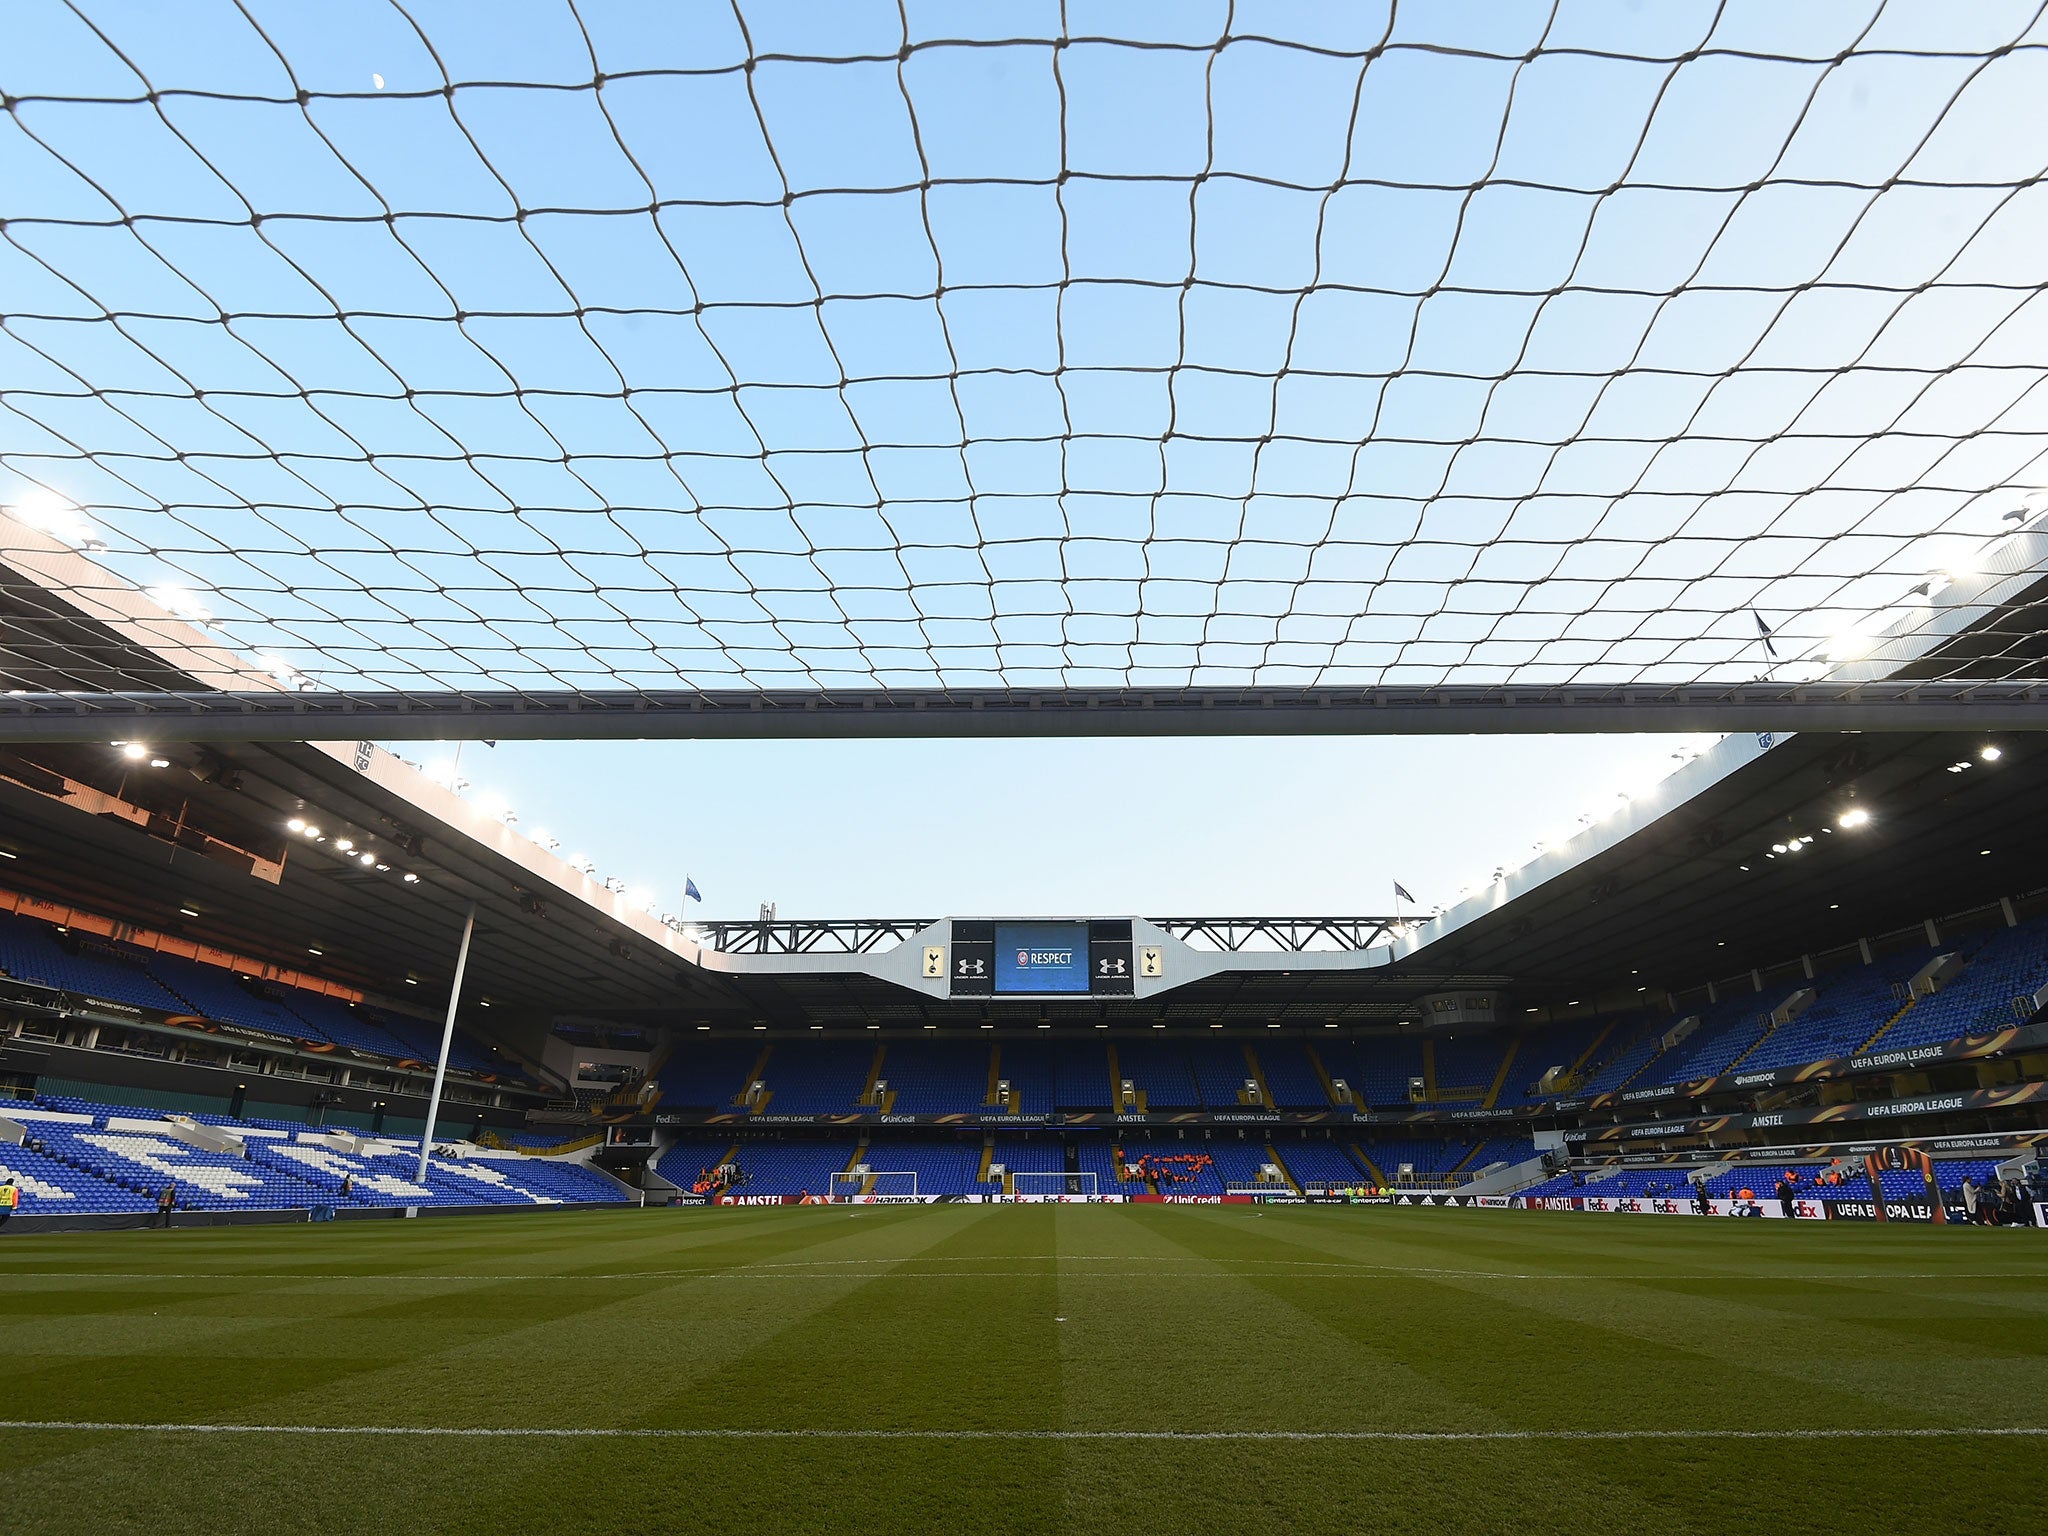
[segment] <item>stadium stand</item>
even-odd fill
[[[979,1043],[909,1041],[887,1046],[880,1076],[889,1084],[892,1112],[926,1114],[970,1112],[980,1108],[986,1092],[990,1054],[989,1046]]]
[[[279,1041],[341,1047],[398,1061],[430,1061],[439,1055],[440,1033],[429,1024],[384,1010],[349,1005],[324,994],[276,983],[239,979],[233,971],[175,955],[63,932],[37,919],[0,912],[0,973],[81,995],[173,1016],[195,1015],[259,1032]],[[452,1069],[485,1075],[526,1075],[459,1028],[449,1050]]]
[[[1932,958],[1933,951],[1920,950],[1880,957],[1874,964],[1847,966],[1816,980],[1816,1001],[1800,1015],[1766,1031],[1753,1048],[1730,1065],[1756,1070],[1790,1066],[1851,1054],[1904,1003],[1894,993]]]
[[[181,1117],[229,1133],[230,1151],[199,1145],[179,1120],[147,1106],[110,1105],[63,1095],[38,1096],[32,1104],[6,1104],[3,1111],[42,1143],[41,1158],[70,1171],[53,1181],[79,1199],[105,1196],[104,1185],[125,1193],[105,1210],[145,1209],[158,1190],[174,1183],[181,1210],[301,1209],[327,1203],[359,1206],[549,1204],[572,1202],[623,1203],[629,1198],[615,1182],[579,1163],[480,1149],[460,1158],[436,1153],[424,1186],[413,1183],[419,1145],[333,1133],[286,1121],[255,1121],[210,1114]],[[340,1197],[343,1176],[355,1179],[348,1199]],[[64,1178],[87,1175],[93,1184],[73,1187]]]
[[[247,991],[231,972],[168,954],[151,952],[143,962],[151,975],[185,1004],[188,1012],[288,1039],[327,1039],[324,1034],[291,1011]],[[397,1054],[387,1048],[382,1054]]]
[[[1462,1161],[1456,1171],[1468,1177],[1473,1177],[1497,1165],[1512,1165],[1530,1161],[1536,1156],[1535,1142],[1530,1137],[1491,1137],[1475,1146]]]
[[[1227,1189],[1259,1189],[1270,1190],[1283,1187],[1261,1176],[1263,1168],[1273,1161],[1263,1143],[1219,1136],[1201,1146],[1214,1159],[1215,1171]]]
[[[1921,999],[1888,1030],[1862,1047],[1902,1048],[1934,1043],[1963,1035],[1986,1033],[2023,1021],[2033,1010],[2033,996],[2048,984],[2048,922],[2038,920],[1995,932],[1977,948],[1960,976],[1930,996]]]
[[[1125,1180],[1124,1171],[1127,1164],[1119,1147],[1105,1139],[1085,1138],[1077,1141],[1078,1170],[1096,1175],[1098,1192],[1105,1194],[1142,1192],[1141,1186]]]
[[[733,1140],[728,1137],[699,1135],[680,1137],[663,1150],[653,1169],[659,1176],[683,1190],[691,1192],[701,1175],[725,1162],[733,1150]]]
[[[997,1081],[1009,1081],[1018,1114],[1052,1114],[1059,1100],[1054,1054],[1035,1041],[1004,1042],[995,1048],[995,1076]]]
[[[854,1112],[867,1083],[877,1048],[857,1042],[822,1041],[802,1049],[779,1049],[769,1064],[765,1077],[772,1109],[778,1113],[823,1114]]]
[[[1801,1199],[1864,1201],[1871,1197],[1868,1176],[1860,1160],[1836,1164],[1816,1158],[1804,1162],[1739,1162],[1705,1181],[1709,1198],[1734,1199],[1746,1189],[1757,1200],[1773,1199],[1780,1177],[1793,1175]],[[1587,1195],[1616,1198],[1691,1197],[1698,1165],[1674,1163],[1647,1168],[1583,1166],[1533,1184],[1517,1193],[1543,1197]],[[1994,1177],[1998,1161],[1979,1157],[1935,1158],[1936,1180],[1945,1193],[1955,1193],[1966,1176],[1982,1184]],[[1881,1174],[1881,1189],[1888,1199],[1925,1199],[1925,1179],[1916,1171],[1887,1170]],[[1832,1172],[1839,1182],[1827,1183],[1823,1177]]]
[[[1441,1102],[1461,1102],[1476,1105],[1485,1099],[1501,1067],[1507,1044],[1505,1037],[1493,1034],[1477,1034],[1469,1032],[1433,1041],[1433,1073],[1436,1099]]]
[[[1596,1057],[1596,1063],[1585,1079],[1582,1091],[1589,1093],[1611,1091],[1627,1085],[1646,1069],[1663,1048],[1662,1041],[1671,1021],[1663,1014],[1633,1013],[1617,1019]]]
[[[1593,1049],[1612,1021],[1598,1016],[1556,1021],[1532,1027],[1522,1032],[1494,1106],[1509,1107],[1539,1100],[1538,1085],[1545,1073],[1558,1066],[1569,1072]]]
[[[1282,1144],[1276,1148],[1284,1165],[1297,1184],[1306,1187],[1349,1187],[1363,1183],[1365,1176],[1357,1162],[1335,1142],[1320,1140],[1303,1140]]]
[[[1092,1040],[1061,1040],[1053,1048],[1055,1106],[1062,1109],[1094,1109],[1112,1107],[1115,1085],[1112,1081],[1106,1052],[1102,1044]]]
[[[1245,1082],[1253,1075],[1243,1045],[1236,1041],[1199,1039],[1187,1044],[1185,1052],[1191,1066],[1199,1104],[1209,1108],[1235,1108],[1241,1103]]]
[[[1117,1045],[1117,1058],[1120,1077],[1130,1080],[1149,1108],[1157,1110],[1196,1108],[1204,1101],[1197,1088],[1187,1048],[1180,1043],[1131,1038]],[[1241,1080],[1244,1068],[1240,1054],[1238,1075]],[[1234,1093],[1228,1102],[1236,1103]]]
[[[1769,1028],[1769,1013],[1792,993],[1791,987],[1781,987],[1763,995],[1747,994],[1714,1002],[1696,1010],[1701,1022],[1694,1032],[1657,1060],[1655,1073],[1647,1075],[1659,1083],[1692,1081],[1721,1074],[1755,1047]]]
[[[1329,1107],[1329,1098],[1310,1058],[1307,1045],[1294,1041],[1281,1041],[1256,1047],[1255,1054],[1274,1107],[1282,1109],[1321,1109]]]
[[[876,1141],[870,1144],[865,1160],[875,1172],[908,1172],[916,1175],[919,1195],[961,1195],[984,1192],[986,1188],[977,1178],[982,1151],[978,1138],[974,1143],[891,1140]]]
[[[190,1012],[187,1005],[138,965],[132,964],[101,943],[85,943],[38,920],[0,912],[0,967],[7,975],[86,996],[167,1013]]]
[[[748,1179],[742,1193],[762,1195],[828,1194],[832,1175],[845,1170],[853,1159],[855,1145],[843,1141],[815,1142],[758,1141],[740,1146],[736,1159]]]
[[[1476,1145],[1470,1141],[1415,1138],[1374,1138],[1361,1144],[1362,1151],[1370,1158],[1371,1164],[1385,1173],[1390,1181],[1398,1181],[1397,1169],[1403,1164],[1412,1164],[1416,1179],[1439,1181],[1446,1177],[1472,1154]]]
[[[763,1054],[761,1046],[744,1041],[690,1041],[675,1048],[656,1074],[661,1106],[675,1108],[723,1109],[738,1100],[745,1092],[752,1069]]]
[[[1004,1167],[1007,1173],[1059,1173],[1067,1171],[1065,1149],[1059,1141],[1051,1137],[1029,1137],[998,1134],[993,1140],[990,1163]],[[1103,1188],[1099,1193],[1110,1192]]]
[[[1216,1144],[1200,1140],[1148,1135],[1129,1135],[1122,1140],[1121,1147],[1127,1165],[1135,1165],[1147,1158],[1166,1160],[1198,1159],[1206,1155],[1213,1158]],[[1157,1192],[1192,1195],[1219,1195],[1226,1192],[1223,1178],[1217,1166],[1188,1165],[1186,1177],[1160,1187]]]
[[[1413,1037],[1394,1036],[1338,1042],[1322,1053],[1332,1075],[1345,1078],[1369,1106],[1394,1107],[1408,1105],[1410,1079],[1424,1076],[1423,1042]]]

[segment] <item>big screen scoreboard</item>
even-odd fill
[[[1083,921],[954,921],[949,970],[950,995],[1034,997],[1070,995],[1127,996],[1133,994],[1133,927],[1128,919]]]

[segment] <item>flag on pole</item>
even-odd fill
[[[1772,637],[1774,633],[1761,617],[1752,609],[1752,616],[1760,635],[1764,647],[1768,656],[1775,659],[1775,648]]]
[[[1416,898],[1396,880],[1392,885],[1397,899],[1415,902]]]
[[[692,899],[700,901],[703,899],[700,892],[691,879],[686,875],[684,896],[687,901]]]

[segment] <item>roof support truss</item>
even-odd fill
[[[2000,731],[2048,729],[2048,679],[2015,681],[1580,685],[1514,688],[1475,685],[1218,689],[796,690],[541,692],[271,692],[12,694],[0,696],[0,742],[129,740],[216,741],[527,739],[841,739],[918,737],[1525,734],[1629,732]]]

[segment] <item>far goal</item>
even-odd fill
[[[1092,1200],[1097,1198],[1097,1175],[1093,1172],[1017,1172],[1010,1175],[1011,1194],[1016,1198],[1038,1200]]]
[[[874,1171],[864,1168],[832,1174],[828,1193],[834,1202],[861,1203],[916,1201],[919,1197],[918,1179],[915,1171]]]

